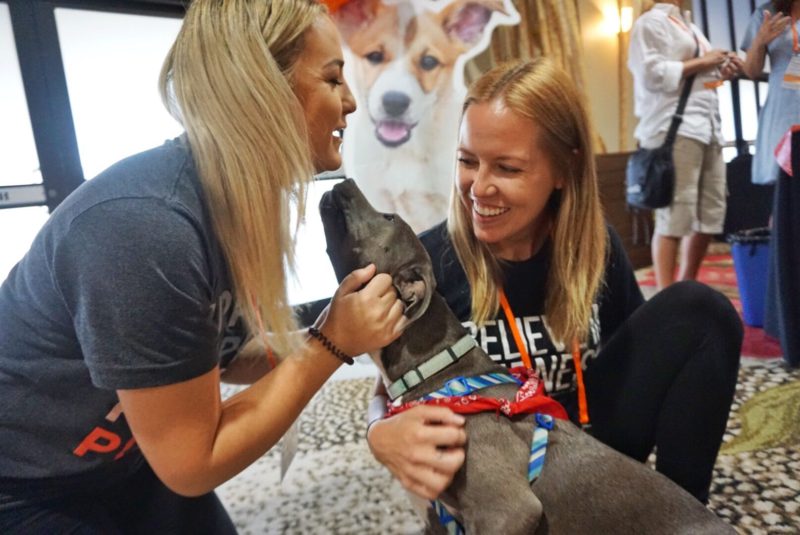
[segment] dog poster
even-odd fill
[[[343,148],[344,170],[347,176],[354,178],[371,203],[380,211],[400,214],[417,233],[445,220],[454,173],[458,128],[462,102],[466,94],[463,69],[466,62],[487,48],[496,25],[516,25],[521,18],[510,0],[328,0],[332,15],[342,35],[345,46],[345,75],[357,100],[358,110],[349,117]]]

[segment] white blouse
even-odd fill
[[[628,66],[633,76],[634,102],[634,113],[640,119],[634,134],[642,147],[653,148],[662,144],[672,118],[676,111],[680,94],[683,88],[683,61],[694,57],[696,46],[695,35],[699,44],[699,57],[712,49],[710,43],[696,26],[683,16],[677,6],[665,3],[657,3],[652,9],[638,18],[633,27],[631,35]],[[718,98],[715,88],[709,88],[705,85],[719,80],[719,72],[715,69],[697,73],[684,113],[683,120],[677,134],[709,144],[713,141],[722,142]]]

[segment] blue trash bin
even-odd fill
[[[742,306],[743,319],[746,324],[753,327],[762,327],[764,322],[764,308],[766,293],[769,259],[770,228],[758,228],[738,232],[729,236],[728,240],[732,243],[732,254]]]

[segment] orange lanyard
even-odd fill
[[[498,293],[501,305],[505,315],[522,360],[524,366],[529,369],[533,369],[532,362],[529,354],[527,350],[527,345],[523,341],[511,309],[505,294],[502,288],[500,288]]]
[[[793,52],[796,54],[800,54],[800,44],[798,40],[798,31],[796,25],[798,19],[793,17],[791,27],[792,27],[793,41]]]
[[[581,362],[580,344],[576,338],[573,338],[571,348],[578,390],[578,397],[579,419],[580,423],[585,426],[589,423],[588,406]],[[529,369],[533,369],[532,361],[528,352],[527,347],[522,338],[514,316],[505,294],[502,288],[499,288],[498,293],[501,306],[521,357],[524,366]]]

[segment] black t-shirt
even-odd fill
[[[520,334],[526,341],[528,351],[538,372],[544,379],[548,393],[564,405],[574,418],[576,404],[574,364],[569,342],[553,340],[547,327],[544,313],[545,287],[553,246],[548,240],[536,255],[525,261],[504,263],[504,289],[517,324],[522,327]],[[491,358],[497,362],[509,367],[521,365],[521,358],[502,309],[496,318],[479,328],[471,320],[471,296],[467,280],[447,234],[446,225],[442,223],[420,235],[420,239],[432,258],[437,290]],[[581,345],[583,370],[587,369],[598,354],[604,343],[644,300],[619,237],[613,229],[608,226],[609,248],[603,285],[595,304],[590,324],[588,343]]]

